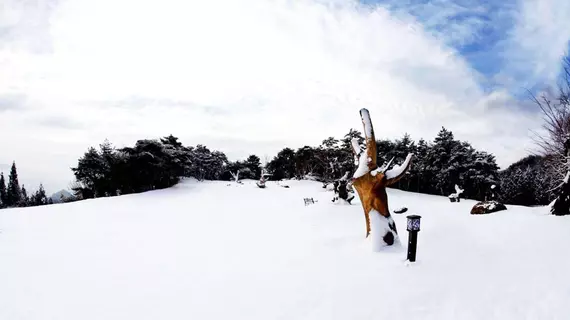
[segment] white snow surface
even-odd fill
[[[363,123],[365,136],[366,137],[366,141],[368,141],[368,139],[372,139],[372,136],[373,128],[371,120],[370,115],[367,109],[362,109],[360,110],[361,118]]]
[[[258,319],[568,319],[570,299],[570,255],[566,254],[570,238],[570,217],[549,216],[547,207],[527,208],[508,205],[507,211],[478,216],[469,214],[473,201],[450,204],[448,198],[388,190],[390,207],[409,207],[407,214],[422,215],[416,263],[406,263],[406,215],[393,215],[402,245],[375,252],[371,250],[371,237],[365,240],[364,214],[356,196],[353,206],[336,206],[331,203],[331,193],[324,190],[320,183],[309,181],[288,181],[289,190],[269,181],[265,189],[258,188],[253,180],[245,180],[241,188],[227,188],[227,182],[200,182],[188,180],[172,188],[139,194],[39,207],[0,210],[0,320],[47,320]],[[319,201],[304,207],[305,196]]]
[[[387,218],[383,216],[377,211],[373,209],[369,212],[371,229],[370,238],[371,236],[370,243],[372,247],[372,251],[377,252],[382,252],[387,245],[383,239],[387,232],[391,231],[389,223],[393,221],[392,216]],[[401,245],[398,234],[394,234],[394,243],[393,245],[397,247]]]
[[[412,158],[413,154],[408,154],[404,162],[399,166],[395,167],[390,170],[386,171],[385,175],[387,179],[392,179],[397,177],[404,173],[404,172],[407,168]]]
[[[359,155],[362,150],[361,149],[357,138],[352,138],[351,141],[352,147],[356,155]]]
[[[370,168],[369,170],[367,159],[368,159],[367,151],[360,153],[358,164],[356,169],[353,175],[353,178],[356,179],[363,176],[369,172],[370,172]]]
[[[460,188],[456,183],[455,186],[454,185],[456,192],[456,194],[459,196],[462,192],[463,194],[464,190]],[[494,186],[493,184],[492,189],[494,189],[495,185]]]

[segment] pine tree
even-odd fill
[[[427,173],[427,158],[431,147],[424,139],[420,139],[417,144],[415,153],[414,162],[410,169],[410,174],[413,179],[413,186],[411,190],[412,191],[425,193],[429,192],[429,185],[430,177]]]
[[[21,192],[21,198],[19,202],[19,206],[21,207],[25,207],[29,205],[29,198],[26,190],[24,185],[22,185]]]
[[[2,173],[0,173],[0,208],[6,207],[7,205],[7,190],[4,176],[2,171]]]
[[[163,138],[160,138],[161,143],[165,144],[163,145],[168,145],[172,146],[177,149],[179,149],[183,147],[182,143],[179,142],[177,137],[176,137],[171,134],[170,135]]]
[[[87,194],[94,196],[102,195],[102,186],[104,185],[104,181],[106,169],[105,161],[98,151],[94,148],[90,147],[83,157],[79,159],[77,167],[71,168],[77,180],[83,185],[82,189],[86,189],[81,191],[85,199]]]
[[[333,137],[330,137],[324,140],[323,140],[317,151],[318,154],[323,166],[322,175],[323,179],[325,183],[329,183],[340,176],[341,167],[345,161],[350,160],[349,153],[346,153],[346,160],[345,158],[345,154],[339,146],[339,141]]]
[[[288,179],[293,178],[295,174],[295,151],[289,148],[284,148],[275,156],[273,160],[269,162],[267,166],[272,176],[271,178],[275,180]]]
[[[31,201],[35,206],[44,205],[48,203],[48,199],[45,192],[43,185],[44,184],[40,184],[39,188],[33,196],[31,200]]]
[[[18,204],[21,198],[21,191],[18,179],[17,171],[16,167],[15,162],[13,162],[10,173],[7,194],[7,206],[14,206]]]
[[[251,155],[246,159],[245,164],[245,165],[251,172],[251,179],[259,179],[261,176],[261,163],[260,158],[255,155]]]
[[[435,180],[435,184],[432,192],[442,195],[446,195],[454,191],[454,184],[451,180],[452,171],[455,169],[451,163],[454,147],[458,145],[460,142],[455,140],[452,132],[442,127],[435,139],[429,154],[428,159],[430,173]]]

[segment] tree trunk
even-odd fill
[[[366,225],[366,238],[372,233],[372,244],[375,251],[380,249],[385,246],[389,246],[399,243],[399,240],[395,223],[390,214],[386,190],[387,186],[393,185],[399,181],[405,174],[409,167],[411,162],[411,154],[409,154],[403,164],[390,170],[386,167],[378,168],[377,163],[376,141],[369,113],[367,109],[361,109],[360,113],[364,128],[364,132],[366,140],[366,150],[362,151],[356,138],[352,140],[352,148],[358,165],[353,177],[353,186],[357,191],[364,209]]]

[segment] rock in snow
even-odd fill
[[[485,202],[479,202],[473,206],[471,210],[471,214],[487,214],[499,211],[506,210],[507,210],[506,206],[496,201],[487,201]]]

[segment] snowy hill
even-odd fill
[[[54,203],[58,203],[62,201],[62,195],[64,200],[65,199],[73,197],[73,195],[69,192],[66,190],[63,189],[51,195],[50,197]]]
[[[257,188],[252,180],[239,185],[217,182],[186,181],[171,189],[49,206],[0,210],[0,319],[116,320],[177,319],[568,319],[570,297],[570,257],[566,254],[570,238],[570,218],[547,215],[545,208],[508,207],[508,211],[482,216],[468,215],[473,201],[450,203],[447,198],[388,190],[391,210],[405,206],[413,213],[422,215],[422,230],[419,235],[417,263],[408,266],[404,263],[406,251],[405,215],[394,215],[403,247],[373,254],[365,238],[364,216],[360,205],[332,205],[332,193],[324,191],[319,183],[308,181],[291,181],[289,190],[269,182],[266,189]],[[313,205],[304,206],[303,197],[312,197],[319,201]]]

